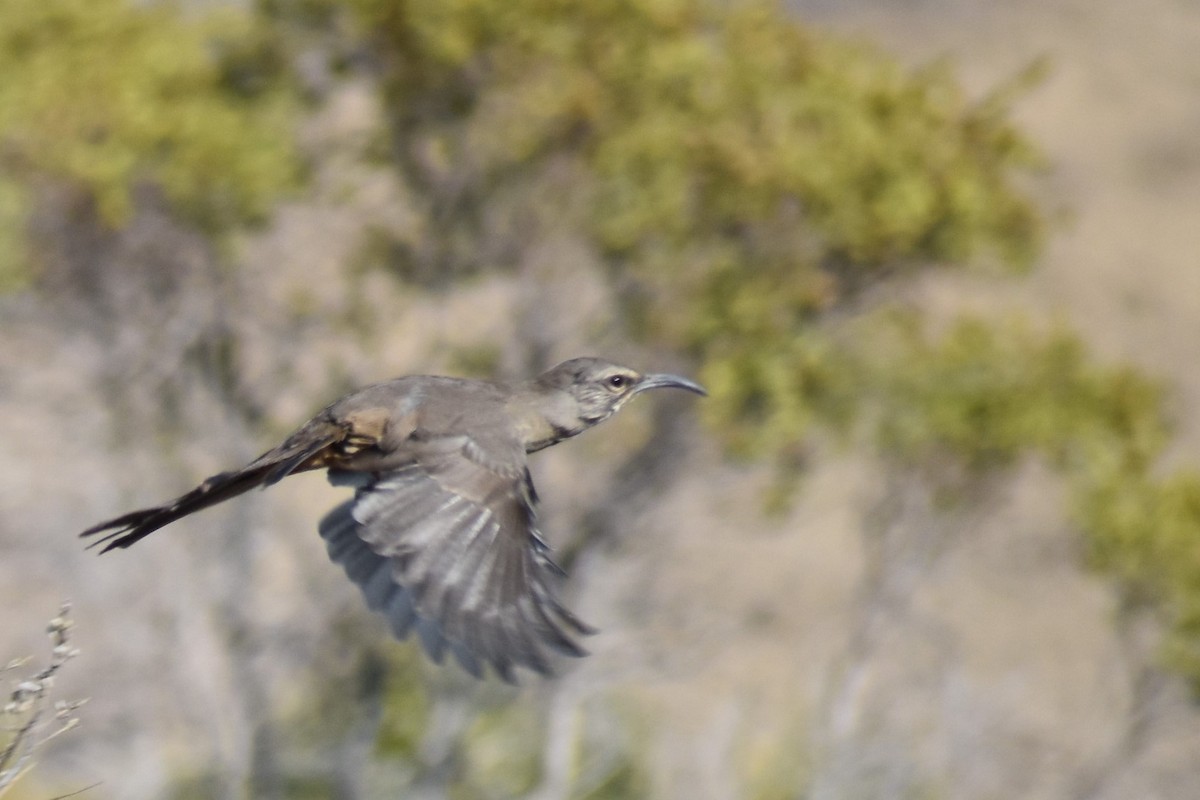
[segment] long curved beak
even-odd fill
[[[634,390],[633,395],[647,390],[658,388],[680,388],[704,396],[708,394],[705,388],[699,384],[683,377],[669,374],[650,374],[643,377]]]

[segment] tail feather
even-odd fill
[[[159,529],[186,516],[244,493],[256,487],[270,485],[295,472],[321,466],[320,453],[340,438],[340,431],[329,430],[315,436],[293,437],[278,448],[263,455],[244,468],[214,475],[192,490],[165,504],[135,511],[96,525],[82,532],[80,536],[85,538],[105,533],[88,547],[102,546],[101,554],[117,548],[126,548]]]
[[[107,531],[108,533],[95,541],[89,547],[103,545],[101,552],[128,547],[153,532],[185,516],[243,493],[260,484],[268,471],[264,466],[259,468],[227,472],[212,476],[194,489],[165,504],[136,511],[92,527],[79,535],[87,537]]]

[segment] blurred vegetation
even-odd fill
[[[959,458],[972,470],[1007,464],[1032,452],[1069,471],[1082,472],[1101,459],[1111,459],[1125,469],[1144,470],[1165,441],[1161,389],[1129,369],[1106,369],[1091,363],[1079,338],[1062,330],[1039,333],[1020,317],[989,321],[972,318],[959,319],[943,334],[933,339],[923,333],[920,321],[912,316],[888,319],[883,339],[870,351],[870,374],[879,377],[871,396],[882,406],[877,434],[881,445],[909,460],[928,459],[932,451]]]
[[[938,333],[915,311],[883,308],[860,316],[834,330],[813,325],[793,336],[768,359],[746,357],[709,362],[704,378],[713,395],[706,409],[716,429],[725,431],[733,451],[747,458],[774,457],[783,480],[768,504],[786,504],[793,474],[803,468],[806,454],[825,432],[834,432],[839,442],[874,448],[902,469],[920,468],[950,500],[980,477],[1035,456],[1060,471],[1069,487],[1072,518],[1080,525],[1090,563],[1119,579],[1128,606],[1155,612],[1168,630],[1162,646],[1165,661],[1200,688],[1200,473],[1188,468],[1163,475],[1162,454],[1172,435],[1164,387],[1129,367],[1096,365],[1077,336],[1060,328],[1042,330],[1023,316],[960,317]]]
[[[0,173],[0,294],[17,289],[24,285],[28,279],[28,255],[24,227],[28,211],[29,201],[24,187]]]
[[[693,0],[606,0],[581,6],[556,0],[455,0],[444,2],[349,0],[379,59],[403,173],[429,198],[427,236],[412,257],[432,259],[424,268],[463,273],[498,251],[487,244],[505,231],[487,218],[488,203],[525,204],[524,225],[549,215],[528,185],[568,163],[570,197],[555,195],[554,218],[574,213],[578,231],[605,255],[627,300],[627,323],[641,335],[691,351],[712,394],[704,412],[733,452],[796,469],[822,431],[868,443],[907,463],[955,462],[968,475],[1037,455],[1064,471],[1096,564],[1121,576],[1133,595],[1162,601],[1172,622],[1171,660],[1200,680],[1200,560],[1190,547],[1200,534],[1195,476],[1155,477],[1156,460],[1168,436],[1162,389],[1129,369],[1097,367],[1076,337],[1064,331],[1041,332],[1016,318],[961,320],[940,336],[929,336],[914,314],[876,314],[838,334],[827,328],[871,287],[901,272],[927,267],[1024,269],[1036,253],[1043,234],[1039,213],[1019,185],[1040,157],[1008,119],[1008,105],[1042,73],[1038,63],[979,101],[967,97],[945,64],[912,72],[869,47],[814,34],[772,4],[752,2],[730,5]]]
[[[732,432],[730,443],[744,457],[774,456],[781,472],[783,494],[767,498],[770,504],[786,503],[789,473],[803,468],[805,455],[823,431],[834,431],[841,442],[872,447],[903,469],[920,468],[949,499],[976,479],[1034,456],[1060,471],[1069,487],[1072,518],[1080,525],[1090,563],[1119,579],[1129,607],[1152,610],[1165,622],[1164,658],[1200,689],[1200,473],[1188,468],[1163,475],[1162,454],[1172,435],[1164,387],[1130,367],[1097,365],[1077,336],[1060,328],[1044,331],[1022,316],[961,317],[936,334],[916,312],[883,309],[861,316],[839,331],[809,330],[793,338],[791,369],[782,360],[721,362],[707,369],[706,378],[714,396],[709,415]],[[762,387],[757,397],[747,387]]]
[[[1200,692],[1200,473],[1188,468],[1163,475],[1162,456],[1171,434],[1164,387],[1131,368],[1096,365],[1077,336],[1060,329],[1043,332],[1020,316],[997,319],[959,318],[942,334],[932,335],[919,317],[910,313],[883,313],[858,321],[854,335],[825,348],[823,361],[813,371],[840,376],[839,402],[852,404],[865,440],[905,468],[918,467],[953,490],[993,470],[1036,456],[1060,471],[1069,487],[1072,516],[1085,534],[1084,544],[1091,563],[1119,579],[1129,606],[1155,611],[1168,631],[1162,646],[1165,661],[1190,679]],[[809,414],[824,416],[834,403],[809,405]],[[831,423],[840,425],[850,411],[839,403]],[[790,433],[776,425],[779,436]]]
[[[211,229],[263,216],[281,191],[298,179],[298,164],[290,129],[296,106],[270,33],[254,15],[224,9],[219,13],[189,15],[170,4],[133,3],[128,0],[66,0],[50,3],[33,0],[8,0],[0,6],[0,119],[0,289],[17,287],[28,280],[30,267],[23,244],[23,230],[34,203],[32,191],[48,180],[65,182],[87,194],[103,221],[118,227],[133,213],[132,191],[141,183],[159,188],[181,214]]]
[[[1012,316],[963,318],[934,333],[917,313],[886,308],[886,281],[923,268],[1019,271],[1031,265],[1043,236],[1041,217],[1021,186],[1040,159],[1008,117],[1008,106],[1039,74],[1035,67],[981,100],[968,97],[945,64],[913,71],[870,47],[812,32],[771,3],[688,0],[270,0],[254,12],[184,15],[172,6],[112,0],[8,1],[0,12],[0,290],[29,280],[22,230],[41,180],[64,181],[88,193],[104,221],[119,227],[133,214],[132,189],[142,182],[161,188],[180,214],[212,229],[262,216],[299,173],[291,128],[297,111],[287,39],[304,26],[330,26],[334,59],[357,53],[386,100],[394,147],[385,151],[413,190],[421,219],[412,238],[386,244],[402,277],[442,284],[481,269],[513,266],[542,229],[567,228],[603,257],[631,333],[691,355],[712,395],[703,408],[710,426],[736,457],[774,461],[785,476],[800,471],[808,453],[826,439],[873,448],[895,463],[961,482],[1031,457],[1043,459],[1064,475],[1092,563],[1119,578],[1131,601],[1160,611],[1167,625],[1166,658],[1200,683],[1200,474],[1162,474],[1160,455],[1170,436],[1162,387],[1127,368],[1098,366],[1075,335]],[[464,729],[452,797],[519,797],[539,785],[540,710],[502,701],[480,709]],[[587,709],[581,715],[576,789],[587,798],[643,796],[648,791],[633,736],[589,738],[589,724],[616,724]],[[377,745],[379,757],[414,763],[430,713],[417,670],[392,668]],[[486,370],[500,355],[487,347],[461,357],[464,370]],[[322,711],[316,737],[349,724]],[[765,780],[760,796],[786,796]]]
[[[813,34],[773,4],[750,2],[730,5],[699,0],[603,0],[583,6],[554,0],[465,0],[395,3],[384,0],[350,0],[386,66],[384,81],[405,176],[429,197],[430,239],[420,250],[443,270],[463,270],[494,249],[478,239],[497,235],[484,208],[565,158],[571,162],[569,199],[554,197],[555,212],[577,211],[577,225],[618,270],[638,279],[639,296],[652,300],[642,323],[705,356],[769,334],[791,334],[806,315],[831,307],[866,279],[914,259],[967,263],[980,253],[993,253],[1012,266],[1027,266],[1039,241],[1039,215],[1013,183],[1013,171],[1037,163],[1036,153],[1005,118],[1012,90],[1036,78],[1036,69],[981,101],[970,101],[944,66],[912,73],[876,50]]]
[[[1120,579],[1130,605],[1155,610],[1168,627],[1162,650],[1168,662],[1200,687],[1200,473],[1186,469],[1163,475],[1162,454],[1171,434],[1163,386],[1126,367],[1103,367],[1094,363],[1077,337],[1060,329],[1042,334],[1021,318],[992,321],[961,319],[941,336],[928,336],[916,319],[906,317],[887,319],[885,334],[863,360],[877,445],[907,465],[924,465],[967,478],[1035,455],[1060,470],[1069,486],[1072,515],[1085,534],[1084,543],[1091,563]],[[869,337],[853,343],[859,349]]]
[[[1129,591],[1129,601],[1153,609],[1167,622],[1169,633],[1162,646],[1165,663],[1189,678],[1196,692],[1200,694],[1200,472],[1186,468],[1159,479],[1152,470],[1122,469],[1122,465],[1105,461],[1096,466],[1077,501],[1077,514],[1090,534],[1088,542],[1093,563],[1121,579]]]
[[[520,702],[502,702],[481,708],[465,731],[459,772],[450,796],[464,800],[519,797],[527,796],[536,788],[541,775],[540,757],[545,743],[545,731],[541,711],[532,704]]]
[[[914,465],[958,483],[1036,456],[1062,471],[1093,562],[1120,577],[1131,599],[1152,599],[1170,628],[1165,648],[1171,663],[1200,681],[1200,482],[1193,474],[1156,477],[1157,460],[1169,435],[1162,388],[1130,369],[1098,367],[1075,336],[1012,317],[963,319],[933,335],[914,312],[861,312],[864,291],[907,271],[931,267],[1019,272],[1031,263],[1043,237],[1041,217],[1020,186],[1040,157],[1008,119],[1009,104],[1041,76],[1039,63],[981,100],[969,99],[944,64],[912,72],[871,48],[812,33],[771,3],[728,4],[689,0],[604,0],[584,6],[553,0],[452,0],[448,2],[349,0],[379,61],[402,173],[426,198],[426,238],[411,245],[403,275],[447,276],[519,261],[519,242],[533,227],[572,216],[574,229],[604,256],[623,295],[625,321],[635,334],[691,352],[713,394],[705,409],[710,425],[740,457],[773,459],[785,474],[799,470],[813,444],[826,436],[874,448],[906,469]]]

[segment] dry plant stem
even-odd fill
[[[50,621],[47,629],[52,645],[50,662],[45,667],[33,675],[17,682],[0,714],[3,724],[3,732],[12,737],[0,752],[0,795],[4,794],[32,765],[33,756],[38,749],[57,736],[75,727],[79,721],[74,712],[86,701],[58,701],[52,706],[53,715],[47,715],[47,705],[56,674],[66,662],[79,653],[69,642],[69,631],[72,625],[69,602],[64,602],[57,617]],[[10,663],[0,672],[8,673],[26,664],[29,659],[19,659]]]

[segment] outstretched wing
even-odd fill
[[[480,676],[482,663],[488,663],[503,680],[513,681],[513,666],[523,666],[543,674],[549,673],[548,649],[576,657],[586,654],[572,637],[593,632],[556,600],[552,585],[557,568],[535,526],[536,495],[523,459],[493,459],[477,441],[465,436],[443,436],[406,442],[412,460],[382,473],[330,472],[332,482],[357,485],[356,497],[333,510],[319,525],[331,556],[361,588],[369,606],[386,614],[396,636],[403,638],[414,628],[431,656],[439,662],[448,649],[468,671]]]

